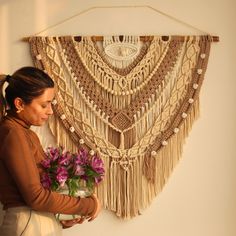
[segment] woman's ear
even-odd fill
[[[16,99],[15,97],[14,104],[16,108],[16,112],[19,113],[24,110],[24,103],[22,99],[18,97]]]

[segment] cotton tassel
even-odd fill
[[[142,177],[142,172],[140,166],[140,162],[142,159],[141,157],[137,157],[137,159],[131,163],[128,170],[123,173],[124,175],[123,179],[126,179],[126,181],[122,187],[122,193],[123,191],[126,197],[124,204],[128,207],[124,210],[122,217],[122,218],[127,219],[133,218],[135,216],[139,215],[142,209],[144,209],[143,206],[143,201],[145,201],[145,197],[148,190],[144,184],[143,186]]]
[[[156,163],[156,158],[149,153],[147,153],[147,155],[146,153],[144,157],[143,170],[144,174],[146,177],[148,181],[153,182],[154,182],[155,171]]]
[[[121,204],[121,208],[119,209],[117,209],[121,217],[125,219],[130,219],[133,214],[132,213],[132,207],[131,209],[132,200],[133,196],[129,193],[132,192],[133,192],[132,178],[131,179],[132,174],[130,170],[131,166],[129,166],[129,168],[125,170],[119,165],[120,175],[120,182],[119,180],[120,186],[120,193],[119,198],[121,199],[117,199]]]
[[[103,161],[104,163],[105,173],[104,180],[97,186],[95,190],[97,195],[100,200],[103,207],[109,209],[110,209],[110,204],[109,200],[110,196],[108,193],[107,189],[110,189],[109,182],[110,184],[109,173],[109,161],[110,163],[109,157],[104,155],[99,152],[98,153],[98,154]]]
[[[104,157],[107,161],[108,159],[110,163],[106,162],[105,163],[107,167],[106,170],[105,178],[102,185],[98,187],[98,197],[102,196],[106,196],[106,200],[103,204],[103,198],[101,198],[103,206],[108,209],[114,211],[118,217],[125,219],[129,219],[139,214],[139,210],[142,205],[142,195],[140,195],[140,186],[142,186],[142,178],[140,164],[140,158],[137,159],[129,165],[127,169],[124,169],[121,164],[112,158]],[[107,190],[101,190],[105,184]],[[101,195],[101,191],[103,192]]]
[[[142,185],[142,173],[140,170],[140,162],[141,158],[140,157],[136,157],[138,158],[133,162],[129,169],[129,177],[130,175],[129,182],[130,188],[129,193],[131,192],[134,194],[129,194],[130,196],[130,210],[131,208],[130,218],[132,218],[140,214],[140,211],[142,207],[142,204],[139,204],[142,202],[142,198],[140,194],[139,195],[140,187],[141,185],[141,191],[146,191],[145,188],[146,187]]]
[[[123,215],[122,212],[124,204],[125,203],[121,200],[123,200],[124,196],[122,192],[122,179],[123,175],[122,174],[121,167],[118,163],[116,166],[118,175],[115,177],[116,189],[119,191],[115,194],[114,198],[115,196],[115,201],[117,205],[117,207],[116,212],[117,216],[121,217]],[[119,176],[118,178],[116,177]],[[117,193],[117,197],[116,195]]]
[[[144,201],[145,203],[145,196],[147,196],[143,193],[147,192],[147,185],[143,184],[143,176],[142,172],[143,160],[144,159],[142,155],[140,155],[137,160],[136,162],[136,166],[133,171],[134,178],[134,182],[133,184],[135,189],[134,190],[136,196],[137,196],[134,202],[134,209],[136,209],[135,212],[136,215],[141,213],[141,210],[144,209],[143,204]],[[141,186],[143,194],[139,194],[140,189],[140,185]]]
[[[122,149],[123,151],[124,147],[124,134],[122,131],[120,134],[120,142],[119,149]]]

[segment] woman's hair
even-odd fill
[[[16,110],[14,103],[15,98],[21,98],[25,104],[30,104],[33,99],[43,94],[44,90],[47,88],[54,88],[54,82],[46,73],[39,69],[32,67],[23,67],[10,76],[11,75],[0,75],[0,120],[5,114],[8,105],[10,110]],[[8,85],[5,90],[5,98],[3,93],[4,83],[8,81]]]

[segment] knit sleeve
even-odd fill
[[[69,214],[75,214],[88,215],[92,214],[96,206],[95,202],[92,197],[84,198],[77,198],[57,193],[44,188],[41,184],[38,170],[35,159],[33,155],[32,151],[26,136],[23,130],[17,129],[15,130],[9,130],[4,139],[4,143],[2,146],[1,153],[2,159],[6,167],[13,178],[20,193],[26,204],[34,210],[56,213]]]

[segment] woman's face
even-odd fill
[[[53,114],[53,109],[52,111],[51,103],[55,95],[55,88],[48,88],[44,90],[43,94],[36,98],[32,100],[33,101],[29,104],[23,104],[23,110],[19,113],[18,114],[19,118],[20,118],[25,121],[28,125],[40,126],[44,124],[47,120],[49,116]]]

